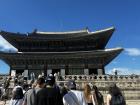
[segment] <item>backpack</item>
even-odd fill
[[[104,105],[104,100],[103,95],[99,92],[98,91],[98,95],[97,102],[98,100],[98,105]]]
[[[1,87],[0,89],[0,98],[2,94],[2,92]]]
[[[111,105],[126,105],[124,97],[121,95],[113,95],[111,99]]]

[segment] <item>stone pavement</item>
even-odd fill
[[[9,105],[9,101],[11,100],[7,100],[6,103],[4,101],[0,101],[0,105]]]
[[[127,101],[127,105],[140,105],[140,100],[127,100],[126,103]]]
[[[140,100],[127,100],[126,99],[127,105],[140,105]],[[9,105],[9,99],[7,102],[6,100],[6,104],[3,103],[5,103],[4,101],[0,101],[0,105],[5,105]]]

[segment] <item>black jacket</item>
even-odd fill
[[[60,93],[60,91],[58,91],[58,89],[51,87],[42,89],[36,94],[35,99],[35,105],[63,105],[62,97]]]

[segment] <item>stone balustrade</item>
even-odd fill
[[[78,85],[81,81],[82,83],[87,82],[85,83],[89,82],[95,84],[96,84],[100,87],[105,87],[109,86],[110,83],[115,82],[119,87],[127,89],[125,88],[140,88],[140,75],[116,75],[118,76],[112,75],[66,75],[61,77],[64,78],[61,80],[67,81],[71,79],[76,81],[77,83],[78,81]]]
[[[62,76],[62,78],[59,78],[58,76],[57,84],[64,83],[65,86],[67,82],[67,81],[71,79],[75,81],[77,85],[77,89],[82,90],[83,90],[84,85],[85,83],[89,83],[94,85],[95,84],[102,93],[104,96],[105,99],[108,92],[108,86],[112,83],[116,83],[118,87],[122,90],[122,92],[128,100],[131,99],[140,99],[140,75],[116,75],[118,76],[112,75],[64,75],[66,76]],[[0,80],[0,82],[4,82],[4,76],[3,79]],[[9,85],[12,86],[14,85]],[[11,83],[13,83],[12,81]]]
[[[76,81],[80,80],[81,82],[81,80],[84,81],[117,81],[115,80],[120,81],[136,81],[140,80],[140,75],[66,75],[61,77],[65,80],[73,79],[74,80],[78,80]]]
[[[63,78],[62,80],[64,81],[59,81],[57,80],[58,85],[60,83],[64,83],[65,86],[67,82],[67,81],[71,79],[75,81],[77,85],[77,89],[82,90],[84,86],[85,83],[88,83],[96,85],[101,92],[103,93],[103,94],[105,98],[108,92],[108,88],[111,83],[116,83],[119,88],[121,89],[123,94],[125,95],[126,99],[140,99],[140,75],[116,75],[118,76],[112,75],[66,75],[61,77]]]
[[[117,85],[122,88],[140,88],[140,75],[116,75],[118,76],[112,75],[64,75],[66,76],[62,76],[61,81],[60,80],[56,80],[59,82],[64,81],[62,82],[66,82],[71,79],[76,81],[79,85],[82,83],[88,82],[94,84],[98,85],[101,88],[107,87],[110,83],[115,82],[116,82]],[[0,82],[4,82],[5,78],[5,76],[0,76]]]

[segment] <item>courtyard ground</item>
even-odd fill
[[[127,101],[127,105],[140,105],[140,100],[127,100],[126,103]],[[9,105],[9,99],[7,102],[6,100],[6,104],[3,103],[5,103],[4,101],[0,101],[0,105],[5,105]]]

